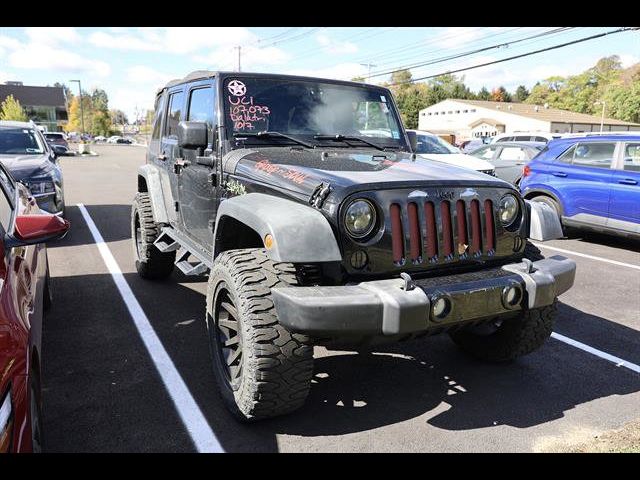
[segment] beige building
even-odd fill
[[[525,132],[535,131],[551,133],[570,133],[599,132],[601,127],[601,117],[578,113],[533,104],[469,100],[448,99],[419,111],[419,129],[433,132],[444,131],[455,133],[457,140],[494,136],[500,133]],[[603,124],[603,131],[640,131],[640,124],[605,118]]]

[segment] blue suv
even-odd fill
[[[554,208],[560,216],[563,226],[585,228],[605,232],[640,237],[640,134],[631,135],[606,135],[563,138],[549,142],[544,150],[525,166],[520,186],[524,198],[543,202]]]

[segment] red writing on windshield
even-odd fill
[[[307,179],[308,175],[295,170],[284,168],[278,165],[273,164],[267,160],[261,160],[256,163],[254,168],[257,170],[262,171],[270,175],[275,174],[281,177],[292,181],[298,184],[302,184]]]
[[[253,130],[256,128],[255,124],[259,122],[266,121],[271,112],[269,106],[255,104],[253,96],[238,96],[236,97],[228,96],[230,116],[234,126],[234,130]]]

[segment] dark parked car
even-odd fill
[[[62,171],[57,160],[57,154],[45,140],[40,131],[33,123],[27,122],[0,121],[0,160],[11,172],[14,178],[28,187],[35,198],[40,208],[50,213],[64,216],[65,204],[64,200]]]
[[[427,159],[416,159],[416,135],[405,132],[391,92],[386,88],[361,83],[282,75],[200,71],[168,84],[157,93],[152,133],[145,164],[139,168],[131,219],[133,253],[137,270],[142,279],[168,278],[175,266],[188,275],[209,275],[205,315],[215,377],[227,408],[241,420],[255,420],[288,413],[303,405],[313,379],[313,345],[351,345],[364,350],[368,345],[448,332],[460,347],[483,360],[506,361],[538,349],[552,333],[557,297],[573,285],[576,263],[560,256],[545,259],[527,237],[543,241],[557,236],[560,229],[558,218],[546,205],[525,202],[513,186],[492,176]]]
[[[523,167],[526,163],[540,153],[547,143],[539,142],[511,142],[502,141],[481,147],[471,152],[470,155],[485,160],[495,166],[495,176],[515,185],[518,185],[522,175]]]
[[[132,144],[133,142],[130,138],[126,138],[122,137],[117,139],[115,143],[120,144]]]
[[[12,178],[4,166],[0,165],[0,248],[4,252],[0,260],[0,452],[39,452],[42,444],[41,395],[42,355],[41,344],[43,311],[51,304],[47,252],[44,242],[62,236],[69,227],[69,222],[54,215],[42,213],[26,188]]]
[[[59,155],[70,155],[70,149],[67,141],[64,134],[60,132],[44,132],[43,134],[46,141],[51,145],[53,150]]]
[[[564,226],[582,228],[628,236],[640,237],[640,134],[623,135],[605,135],[564,138],[550,142],[541,154],[526,165],[520,187],[525,198],[543,202],[552,207],[561,217]]]

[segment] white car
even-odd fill
[[[104,142],[108,139],[106,137],[102,136],[96,136],[94,139],[95,142]]]
[[[408,130],[408,132],[415,132],[417,139],[417,148],[415,152],[420,157],[475,170],[487,174],[495,176],[495,168],[491,163],[464,153],[456,147],[450,144],[436,135],[425,131],[413,130]]]
[[[533,131],[529,132],[523,131],[521,132],[515,132],[499,134],[491,138],[491,143],[502,142],[542,142],[547,143],[554,139],[561,138],[562,134],[557,133],[553,133]]]
[[[109,137],[106,141],[106,143],[116,143],[119,141],[117,140],[123,137],[116,135]]]

